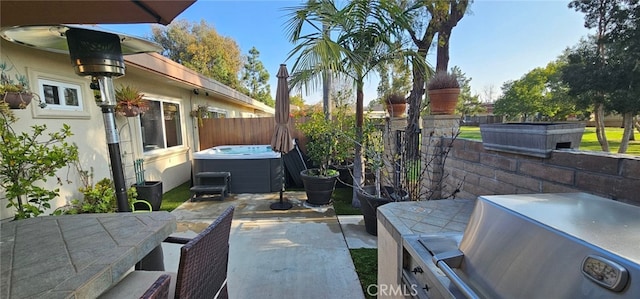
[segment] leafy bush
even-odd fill
[[[79,188],[79,191],[83,193],[84,197],[83,200],[73,199],[70,206],[61,207],[55,211],[54,215],[67,214],[94,213],[112,213],[117,211],[117,202],[115,194],[115,189],[112,180],[108,178],[104,178],[91,187],[91,185]],[[130,205],[137,196],[136,189],[132,187],[127,190],[127,195]]]
[[[51,207],[49,201],[59,195],[59,187],[52,190],[36,185],[40,182],[45,182],[50,178],[56,178],[58,185],[62,185],[62,179],[57,176],[57,171],[78,158],[78,150],[77,146],[66,141],[68,137],[72,136],[70,126],[66,124],[57,132],[46,134],[47,125],[37,125],[31,126],[31,132],[15,132],[12,126],[17,120],[11,111],[0,107],[0,136],[2,140],[0,144],[0,188],[4,189],[9,203],[6,208],[15,207],[17,211],[13,219],[21,219],[35,217],[43,213],[47,209]]]

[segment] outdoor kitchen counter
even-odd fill
[[[448,232],[464,232],[475,204],[475,200],[458,199],[448,200],[437,200],[410,202],[395,202],[380,206],[377,211],[378,231],[378,298],[404,298],[400,292],[392,292],[384,293],[382,289],[397,289],[400,285],[402,262],[402,253],[403,243],[402,236],[417,234],[424,234]]]
[[[121,277],[139,261],[156,247],[177,228],[174,216],[166,211],[146,213],[125,213],[87,214],[39,217],[3,223],[1,227],[0,244],[0,291],[0,298],[94,298],[119,281]]]

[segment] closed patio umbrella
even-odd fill
[[[281,64],[277,76],[277,82],[275,114],[275,121],[276,123],[274,133],[272,137],[271,144],[273,150],[281,153],[281,162],[282,160],[282,156],[293,149],[293,144],[289,130],[290,108],[290,104],[288,82],[288,72],[285,64]],[[278,210],[286,210],[292,207],[291,203],[287,202],[283,202],[284,182],[284,167],[282,164],[283,176],[283,182],[280,194],[280,198],[279,202],[271,204],[271,209]]]

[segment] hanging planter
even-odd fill
[[[2,95],[2,101],[8,104],[10,109],[24,109],[30,104],[34,94],[27,92],[7,92]]]
[[[4,61],[0,63],[0,101],[6,103],[10,109],[25,109],[30,104],[33,97],[34,97],[34,93],[30,92],[29,87],[29,83],[26,76],[18,74],[15,77],[18,82],[14,82],[7,73],[9,71],[14,68],[7,65]]]
[[[122,115],[128,117],[133,117],[137,116],[142,113],[146,112],[149,108],[147,100],[144,99],[144,94],[140,93],[135,87],[121,85],[120,87],[115,90],[116,100],[116,106],[115,110],[118,115]]]

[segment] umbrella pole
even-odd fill
[[[285,175],[283,159],[283,153],[281,153],[281,160],[282,180],[282,184],[281,189],[279,195],[279,202],[274,203],[269,206],[273,210],[288,210],[292,208],[292,204],[288,202],[284,202],[283,199],[283,195],[285,188]]]

